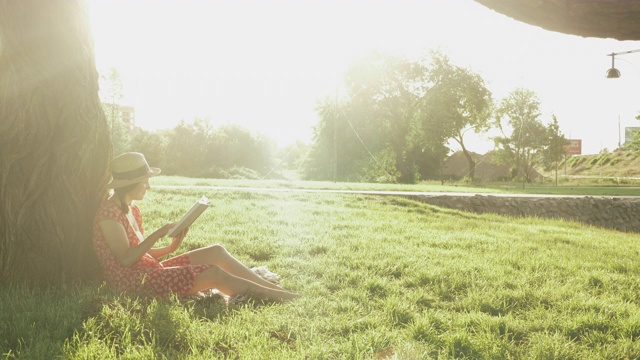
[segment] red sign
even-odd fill
[[[569,144],[565,146],[564,151],[565,149],[565,154],[570,155],[581,155],[582,145],[582,140],[580,139],[568,139]]]

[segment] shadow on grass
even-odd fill
[[[102,286],[93,285],[75,288],[38,290],[19,287],[10,287],[0,290],[0,357],[6,359],[31,358],[35,359],[102,356],[119,358],[131,355],[132,348],[140,358],[150,354],[179,354],[189,352],[194,334],[203,322],[228,323],[242,307],[258,308],[266,304],[249,300],[239,303],[227,304],[222,296],[214,294],[198,297],[158,299],[117,293]],[[233,350],[219,349],[224,352]]]

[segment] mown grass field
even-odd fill
[[[640,358],[640,282],[638,235],[590,227],[578,223],[472,214],[443,209],[400,197],[350,194],[270,192],[155,188],[138,204],[146,215],[147,232],[178,218],[199,196],[208,195],[213,205],[193,227],[181,251],[219,242],[249,266],[265,265],[282,276],[282,286],[300,293],[302,298],[287,304],[258,304],[251,302],[227,306],[216,298],[161,301],[117,294],[100,285],[85,285],[53,290],[29,290],[18,286],[0,289],[0,353],[4,358],[51,359],[389,359],[467,358],[516,359],[607,359]]]

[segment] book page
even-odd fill
[[[187,211],[180,221],[171,229],[167,235],[169,237],[174,237],[186,228],[190,226],[204,211],[208,206],[208,199],[204,196],[195,203],[188,212]]]

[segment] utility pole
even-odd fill
[[[334,139],[333,144],[334,165],[333,170],[333,182],[337,182],[338,155],[337,146],[337,134],[338,112],[338,105],[337,86],[334,101],[334,124],[333,129],[334,133],[333,135]]]
[[[620,119],[620,115],[618,115],[618,148],[620,151],[621,147],[621,132]]]

